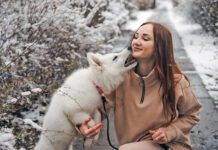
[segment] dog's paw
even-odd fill
[[[94,126],[95,125],[95,121],[91,119],[88,123],[89,126]]]

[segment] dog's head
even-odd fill
[[[131,53],[132,52],[126,49],[118,53],[111,53],[103,55],[100,54],[88,53],[87,56],[90,67],[96,72],[96,76],[100,76],[103,78],[104,82],[109,82],[109,84],[118,84],[122,81],[124,73],[128,71],[137,65],[137,64],[136,60],[132,57]],[[116,83],[111,83],[114,82]]]
[[[126,72],[136,66],[137,64],[136,60],[132,57],[131,52],[126,49],[118,53],[111,53],[103,55],[96,53],[92,53],[90,51],[87,55],[88,60],[90,67],[99,72],[106,73],[112,75],[112,76],[122,74]]]

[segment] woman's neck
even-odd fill
[[[153,69],[155,64],[156,63],[152,62],[138,61],[138,64],[135,71],[137,71],[135,72],[141,76],[147,76]]]

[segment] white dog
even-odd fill
[[[89,66],[90,67],[77,70],[68,77],[65,82],[56,92],[53,96],[52,100],[47,113],[44,118],[43,127],[42,133],[39,141],[34,150],[66,150],[70,148],[72,143],[74,139],[78,134],[75,128],[76,125],[81,124],[91,116],[92,116],[93,120],[89,121],[89,125],[92,126],[97,123],[101,122],[101,115],[97,108],[101,103],[101,96],[98,91],[97,87],[101,89],[105,93],[109,93],[113,90],[123,81],[123,77],[124,73],[136,66],[137,62],[132,58],[129,50],[124,50],[119,53],[112,53],[104,55],[89,53],[87,55]],[[99,134],[94,138],[94,142],[98,138]],[[89,144],[85,144],[85,146],[90,146]],[[90,140],[86,143],[90,143]]]

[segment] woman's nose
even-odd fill
[[[136,45],[141,45],[140,39],[138,37],[136,40],[135,38],[133,45],[135,44]]]

